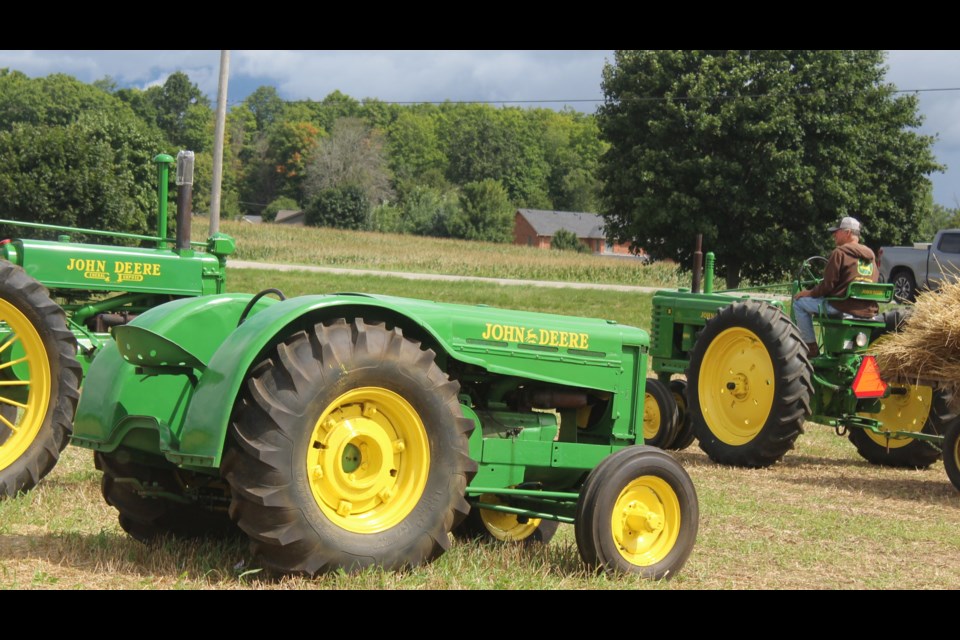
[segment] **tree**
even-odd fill
[[[307,225],[329,227],[353,230],[361,230],[369,228],[370,205],[362,188],[353,185],[342,186],[323,190],[313,199],[305,210],[305,220]]]
[[[460,238],[493,242],[510,242],[513,236],[514,211],[505,188],[497,180],[487,179],[482,181],[467,183],[462,188],[460,199],[460,207],[446,221],[447,235]]]
[[[598,114],[601,133],[611,145],[600,166],[606,230],[618,241],[629,241],[658,258],[670,258],[689,264],[696,232],[704,234],[704,246],[717,254],[717,265],[732,287],[743,277],[754,279],[777,278],[793,270],[802,258],[829,250],[828,225],[843,215],[852,215],[863,221],[868,245],[896,243],[915,233],[929,174],[939,168],[931,152],[932,139],[912,130],[920,124],[915,96],[898,96],[886,81],[881,51],[618,51],[602,73],[605,102]]]
[[[283,210],[299,210],[299,205],[294,199],[287,197],[280,197],[269,203],[264,209],[262,215],[262,221],[269,222],[275,221],[277,214]]]
[[[156,212],[156,169],[151,158],[166,149],[158,129],[142,122],[122,101],[100,89],[63,75],[31,79],[17,72],[7,73],[0,71],[0,210],[24,221],[143,233],[150,229]]]
[[[554,235],[551,239],[551,249],[564,251],[571,250],[580,253],[588,252],[588,248],[582,243],[574,232],[561,228]]]
[[[355,186],[363,191],[369,203],[380,204],[392,198],[393,192],[390,182],[390,176],[384,152],[383,136],[380,132],[367,126],[363,121],[356,118],[341,118],[334,123],[329,135],[321,141],[308,164],[304,192],[308,200],[315,198],[322,191],[345,186]]]

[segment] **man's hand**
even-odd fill
[[[798,298],[808,297],[812,294],[810,290],[801,290],[801,291],[797,293],[794,297],[794,299],[800,299]]]

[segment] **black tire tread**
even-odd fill
[[[701,448],[716,462],[729,465],[754,468],[766,467],[778,462],[794,445],[796,439],[803,431],[804,420],[810,415],[810,399],[814,392],[812,381],[812,368],[807,357],[807,349],[795,324],[780,309],[759,300],[744,300],[722,307],[713,319],[709,321],[696,342],[690,356],[690,366],[687,371],[689,408],[695,432]],[[700,407],[697,380],[705,353],[711,342],[720,332],[732,327],[741,327],[751,330],[764,344],[773,363],[775,379],[774,402],[766,422],[753,440],[740,446],[731,446],[718,439],[711,431],[703,417]]]
[[[672,450],[683,450],[690,446],[695,440],[696,436],[691,419],[686,393],[687,387],[687,381],[680,379],[670,380],[669,387],[675,397],[679,396],[682,400],[677,402],[678,410],[678,418],[679,428],[676,436],[671,444],[665,449]]]
[[[160,498],[141,496],[126,479],[135,479],[141,483],[158,485],[168,491],[176,493],[180,489],[173,470],[118,461],[114,455],[97,452],[95,458],[97,467],[102,471],[101,491],[105,501],[119,511],[118,520],[121,528],[138,541],[148,544],[167,536],[183,539],[216,538],[237,537],[242,533],[230,519],[226,510],[216,511],[197,504],[182,503]]]
[[[36,438],[21,458],[0,472],[0,498],[8,498],[31,489],[54,468],[72,433],[72,424],[79,397],[82,369],[77,359],[77,342],[75,336],[67,327],[65,311],[51,298],[47,289],[20,267],[0,260],[0,296],[9,301],[29,318],[41,337],[50,359],[52,397],[48,413]]]
[[[644,441],[645,444],[663,449],[669,448],[676,438],[679,428],[678,408],[672,394],[667,386],[656,378],[647,377],[645,381],[645,401],[652,400],[659,406],[660,424],[654,437]]]
[[[357,319],[349,323],[343,317],[293,334],[277,346],[272,355],[251,371],[245,388],[235,408],[230,439],[220,471],[232,488],[230,516],[251,538],[251,548],[268,570],[278,574],[300,573],[310,575],[342,569],[352,571],[376,564],[388,570],[429,562],[444,552],[449,545],[448,533],[470,512],[464,490],[477,465],[469,456],[467,442],[475,422],[462,416],[457,396],[460,387],[436,366],[434,352],[403,336],[401,329]],[[451,447],[442,453],[453,471],[443,480],[446,494],[443,519],[428,530],[420,531],[413,541],[367,552],[339,547],[335,541],[318,539],[311,520],[320,510],[308,500],[298,500],[290,453],[298,441],[298,424],[319,388],[347,390],[344,380],[351,370],[376,369],[385,362],[394,375],[416,375],[416,383],[437,396],[445,411],[454,416],[452,433],[445,435]],[[431,467],[439,453],[431,449]],[[400,371],[398,363],[407,363],[407,371]]]
[[[695,545],[699,524],[699,506],[696,491],[692,481],[682,466],[667,453],[659,449],[644,445],[635,445],[618,451],[602,460],[590,473],[583,485],[577,505],[575,524],[575,533],[578,549],[584,562],[593,569],[601,569],[609,573],[629,572],[651,579],[659,580],[673,578],[686,563]],[[609,529],[613,505],[626,484],[641,475],[656,475],[670,483],[681,503],[681,524],[677,542],[664,559],[652,566],[640,567],[629,563],[616,551]]]

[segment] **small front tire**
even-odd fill
[[[575,535],[581,557],[588,566],[612,573],[632,573],[656,580],[674,577],[689,558],[695,543],[699,524],[698,498],[692,481],[682,466],[668,454],[658,449],[641,445],[628,447],[611,454],[591,471],[583,485],[577,505]]]

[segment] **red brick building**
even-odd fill
[[[632,255],[629,244],[625,243],[615,244],[608,243],[604,231],[602,217],[596,214],[581,212],[551,211],[527,209],[517,209],[515,216],[514,241],[516,245],[531,246],[543,249],[549,249],[554,235],[561,229],[575,233],[581,242],[595,254],[618,255]]]

